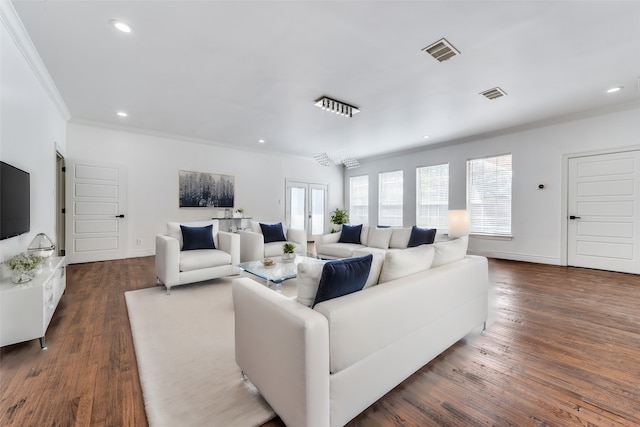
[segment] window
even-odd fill
[[[472,160],[467,161],[467,208],[470,213],[470,231],[473,233],[503,235],[511,235],[512,168],[512,154]]]
[[[448,230],[448,210],[449,188],[449,164],[441,164],[439,165],[416,168],[416,225],[420,227],[437,228],[439,232]]]
[[[349,220],[351,224],[361,224],[368,225],[368,212],[369,208],[368,203],[369,179],[368,175],[350,177],[350,197]]]
[[[378,225],[393,226],[403,226],[403,171],[399,171],[379,173],[379,198],[378,221]]]

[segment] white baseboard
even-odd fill
[[[535,255],[510,253],[489,251],[469,251],[470,254],[484,256],[490,258],[504,259],[508,260],[528,262],[545,264],[558,265],[562,265],[560,258]]]
[[[133,258],[150,256],[154,256],[155,254],[155,249],[142,249],[140,250],[129,250],[127,253],[127,258]]]

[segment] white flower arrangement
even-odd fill
[[[12,283],[23,283],[31,280],[37,271],[42,265],[44,262],[44,258],[36,255],[25,253],[20,253],[2,262],[11,270],[12,276]]]

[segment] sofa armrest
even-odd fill
[[[218,241],[219,249],[230,254],[231,256],[231,264],[236,265],[240,263],[240,236],[235,233],[226,232],[218,231]]]
[[[180,243],[177,239],[164,235],[156,235],[156,253],[155,257],[156,275],[160,282],[168,288],[179,284]]]
[[[293,242],[296,246],[295,252],[303,255],[307,255],[307,238],[306,231],[302,229],[288,229],[286,232],[286,237],[288,242]]]
[[[327,319],[319,313],[248,278],[233,279],[233,297],[235,321],[235,355],[237,364],[287,426],[329,426],[329,336]]]
[[[240,237],[240,261],[242,262],[258,260],[264,258],[264,238],[262,234],[246,230],[239,230],[238,233]]]
[[[338,243],[341,233],[339,232],[335,232],[337,233],[332,233],[318,236],[315,241],[316,245],[320,245],[332,243]]]

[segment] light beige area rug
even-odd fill
[[[173,288],[168,296],[163,286],[126,292],[125,296],[128,309],[148,423],[151,427],[178,426],[257,426],[273,418],[275,414],[250,382],[242,380],[240,370],[235,362],[234,347],[234,321],[231,291],[232,277]],[[295,281],[284,282],[282,292],[286,295],[295,295]]]

